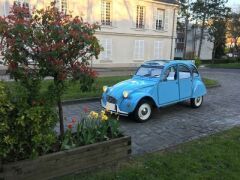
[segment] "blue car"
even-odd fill
[[[192,108],[197,108],[201,106],[203,102],[203,97],[206,93],[206,88],[196,67],[192,61],[170,61],[152,60],[146,62],[140,66],[135,75],[131,79],[123,81],[111,87],[104,86],[101,102],[102,107],[111,112],[126,116],[130,115],[139,122],[145,122],[151,118],[153,108],[158,108],[183,101],[190,100]]]

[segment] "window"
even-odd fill
[[[112,4],[110,0],[102,0],[101,3],[101,24],[107,26],[111,26],[112,24],[111,18]]]
[[[58,9],[62,12],[67,13],[68,8],[68,4],[67,1],[69,0],[56,0],[56,5]]]
[[[164,72],[163,81],[170,81],[177,80],[177,73],[176,68],[177,67],[173,66],[171,67],[170,67]]]
[[[178,68],[179,74],[179,79],[186,79],[191,77],[191,75],[190,71],[187,67],[183,65],[179,65],[179,70]]]
[[[136,24],[136,28],[140,29],[144,29],[145,25],[145,7],[143,6],[138,5],[137,7],[137,11]]]
[[[143,60],[144,58],[144,40],[135,40],[134,54],[134,58],[136,59]]]
[[[163,42],[161,41],[154,41],[154,58],[157,59],[161,59],[162,52]]]
[[[165,15],[164,10],[161,9],[157,9],[156,20],[156,28],[155,26],[156,30],[163,30],[164,24],[163,26],[164,20],[164,13]]]
[[[197,67],[191,66],[192,67],[192,71],[193,77],[198,77],[199,75],[198,70],[195,68]]]
[[[136,73],[137,76],[141,76],[152,77],[160,77],[163,67],[164,66],[159,67],[149,66],[144,66],[144,65],[140,67]]]
[[[100,56],[101,60],[110,60],[112,56],[112,39],[102,39],[100,42],[101,45],[104,49],[105,50],[101,52]]]

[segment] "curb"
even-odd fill
[[[93,102],[100,101],[101,98],[99,97],[94,97],[92,98],[86,98],[78,99],[70,100],[62,101],[62,104],[65,105],[70,105],[82,103]]]
[[[215,88],[220,87],[221,87],[221,84],[215,84],[217,85],[212,85],[207,87],[207,89]]]
[[[65,105],[70,105],[82,103],[93,102],[100,101],[101,97],[94,97],[92,98],[86,98],[71,100],[62,101],[62,104]],[[207,89],[215,88],[220,87],[222,86],[219,84],[215,84],[217,85],[208,86]]]

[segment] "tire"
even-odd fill
[[[133,118],[138,122],[142,123],[146,122],[151,118],[152,114],[153,107],[151,102],[146,100],[142,100],[142,102],[141,100],[135,109],[132,115],[133,115]]]
[[[195,98],[191,98],[190,102],[191,100],[191,106],[194,108],[198,108],[202,105],[203,101],[203,96],[202,96]]]

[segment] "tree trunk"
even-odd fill
[[[62,105],[61,98],[59,98],[57,103],[58,103],[59,117],[60,128],[60,132],[61,138],[64,134],[64,123],[63,114],[63,110]]]
[[[207,12],[204,12],[204,16],[203,17],[201,29],[200,38],[199,47],[198,52],[198,56],[200,59],[202,44],[204,31],[205,27],[206,13]]]
[[[214,46],[212,52],[212,64],[214,64],[214,60],[216,51],[216,46],[214,42]]]
[[[64,133],[64,124],[63,111],[61,99],[61,91],[60,93],[62,86],[60,84],[62,83],[57,79],[57,75],[55,75],[54,78],[54,84],[56,89],[55,89],[57,93],[56,94],[57,98],[58,112],[59,117],[60,129],[60,136],[63,137]]]
[[[187,37],[188,23],[188,19],[186,16],[185,21],[185,29],[184,42],[183,56],[183,59],[186,59],[186,53],[187,41]]]

